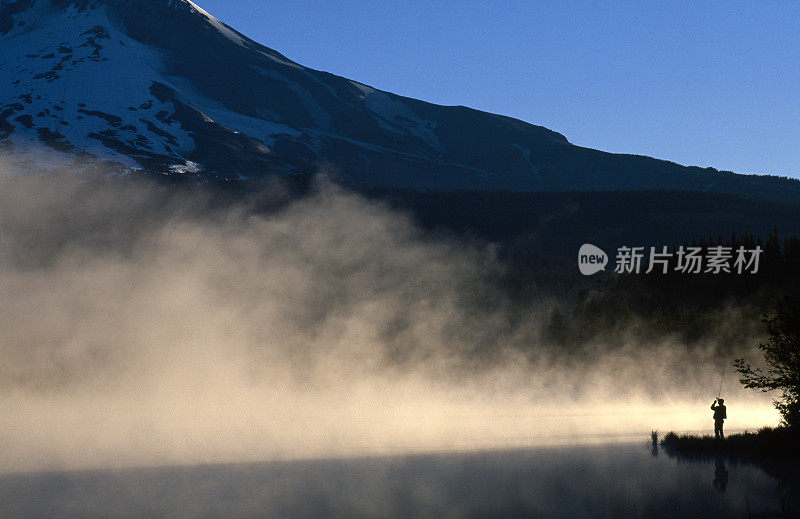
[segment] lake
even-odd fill
[[[731,463],[721,459],[699,462],[682,462],[658,452],[644,441],[625,444],[519,449],[512,450],[266,463],[5,475],[0,477],[0,517],[66,518],[147,517],[473,517],[605,518],[748,517],[748,506],[753,515],[779,511],[782,493],[779,483],[755,466]]]

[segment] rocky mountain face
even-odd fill
[[[172,175],[212,175],[223,178],[258,178],[266,175],[323,174],[359,186],[402,187],[426,190],[490,190],[539,191],[663,189],[736,193],[774,200],[800,201],[800,182],[777,177],[749,176],[679,165],[642,156],[612,154],[571,145],[562,134],[511,118],[457,106],[441,106],[392,94],[336,75],[306,68],[242,35],[187,0],[5,0],[0,3],[0,144],[3,162],[17,168],[113,166],[119,172],[142,170]]]

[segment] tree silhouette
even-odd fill
[[[769,336],[767,342],[759,345],[759,349],[763,352],[766,369],[754,368],[743,359],[737,359],[733,364],[742,377],[740,381],[745,387],[765,391],[781,390],[781,397],[773,401],[781,416],[781,425],[800,429],[800,299],[789,294],[780,299],[772,314],[764,317],[763,321],[767,328]]]

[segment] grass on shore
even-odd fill
[[[744,458],[757,457],[786,460],[800,460],[800,435],[797,430],[785,427],[764,427],[755,432],[747,432],[730,435],[721,440],[709,435],[698,436],[690,435],[679,435],[673,432],[668,433],[661,441],[661,445],[667,452],[690,457],[719,454]]]

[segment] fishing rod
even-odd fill
[[[726,364],[723,364],[723,367],[722,374],[717,398],[718,400],[721,395],[721,390],[724,378],[725,370],[726,368]]]

